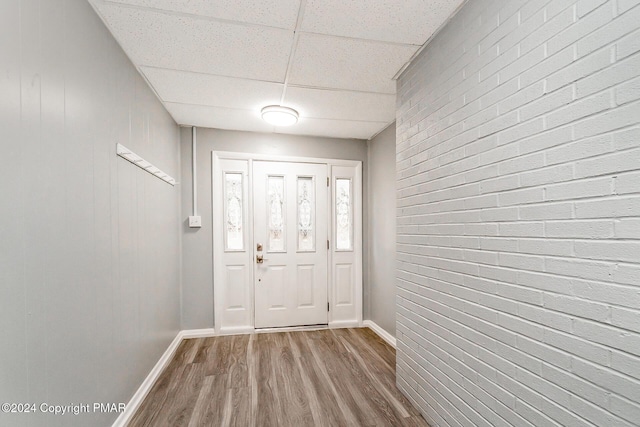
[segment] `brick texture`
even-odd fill
[[[475,0],[467,3],[402,74],[397,84],[397,361],[398,385],[433,426],[640,426],[640,41],[640,0]]]

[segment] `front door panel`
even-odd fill
[[[326,244],[328,236],[327,200],[327,166],[322,164],[257,161],[253,163],[253,194],[255,271],[254,278],[255,300],[255,328],[327,324],[327,308],[328,252]]]

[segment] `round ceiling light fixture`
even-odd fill
[[[297,111],[291,108],[275,105],[270,105],[262,108],[261,113],[262,119],[271,124],[277,126],[289,126],[294,124],[298,121],[299,115]]]

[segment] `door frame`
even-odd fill
[[[222,313],[224,302],[221,286],[216,286],[216,282],[221,283],[223,271],[216,266],[223,266],[218,257],[224,252],[224,238],[218,234],[223,228],[224,215],[218,201],[222,190],[222,179],[220,161],[225,160],[238,160],[247,162],[248,171],[247,182],[248,186],[247,203],[248,207],[247,230],[247,238],[250,244],[247,248],[252,260],[255,256],[254,240],[253,205],[253,161],[266,161],[323,164],[327,166],[328,177],[332,182],[327,200],[327,213],[329,240],[334,240],[333,204],[335,188],[332,171],[334,167],[353,167],[353,186],[354,190],[353,209],[353,236],[354,270],[355,313],[349,318],[336,318],[334,310],[330,309],[328,313],[328,327],[345,327],[362,326],[363,316],[363,195],[362,162],[354,160],[333,159],[220,151],[212,151],[212,228],[213,250],[212,260],[214,305],[214,329],[216,334],[228,334],[254,332],[255,328],[255,278],[252,277],[250,289],[246,289],[247,293],[248,314],[244,325],[224,325]],[[334,276],[334,246],[333,242],[328,253],[327,278],[327,298],[331,307],[335,307]],[[252,276],[255,271],[253,267],[251,271]]]

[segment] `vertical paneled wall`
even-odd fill
[[[65,404],[103,402],[127,402],[179,330],[179,227],[180,191],[116,156],[115,143],[120,142],[173,176],[179,178],[179,130],[85,0],[9,0],[0,3],[0,402]],[[110,425],[118,414],[46,415],[39,411],[35,414],[0,415],[0,426]]]
[[[368,209],[370,213],[368,226],[369,244],[366,249],[368,253],[368,261],[367,304],[369,308],[368,315],[365,319],[369,319],[395,337],[396,261],[396,206],[395,157],[396,135],[395,122],[368,142],[369,201]]]
[[[640,47],[640,4],[633,0],[601,1],[549,0],[469,1],[401,76],[398,83],[397,144],[398,288],[398,384],[434,426],[637,426],[640,419]]]

